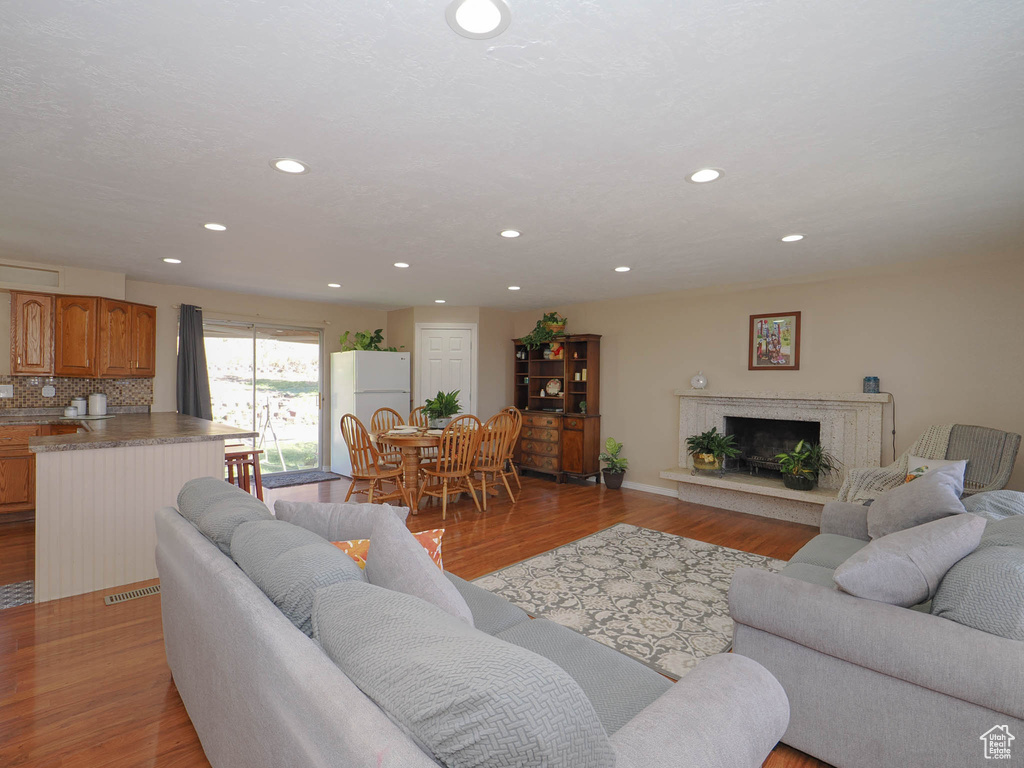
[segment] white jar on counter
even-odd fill
[[[95,393],[89,395],[88,404],[88,413],[92,416],[99,416],[106,415],[107,411],[107,397],[105,393]]]

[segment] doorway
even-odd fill
[[[260,433],[252,443],[265,452],[260,459],[263,473],[320,469],[322,465],[321,427],[322,381],[321,366],[322,330],[314,329],[204,319],[203,327],[214,420]]]
[[[426,399],[435,396],[437,392],[458,390],[462,414],[475,414],[478,400],[477,393],[477,325],[473,323],[416,323],[414,397],[415,405],[423,405]]]

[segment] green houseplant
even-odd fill
[[[528,349],[532,350],[552,341],[563,334],[567,320],[557,312],[547,312],[537,322],[534,329],[520,340]]]
[[[796,490],[812,490],[817,484],[820,475],[833,472],[840,467],[840,462],[819,444],[800,440],[792,451],[777,454],[776,458],[779,462],[784,484],[788,488]]]
[[[617,489],[621,487],[628,464],[628,460],[619,455],[624,445],[609,436],[605,444],[605,451],[599,455],[599,459],[604,463],[603,478],[606,486],[611,489]]]
[[[686,439],[687,451],[692,457],[694,468],[698,470],[714,470],[721,469],[723,458],[735,458],[741,454],[740,449],[735,446],[735,436],[718,433],[717,428],[713,426],[711,429],[698,435],[691,436]]]
[[[341,351],[350,351],[354,350],[365,351],[378,351],[395,352],[400,351],[395,347],[380,347],[383,337],[383,329],[377,329],[371,333],[370,331],[357,331],[350,341],[350,331],[345,331],[340,338]]]
[[[439,391],[435,397],[426,399],[424,406],[424,413],[428,416],[430,428],[444,428],[451,422],[452,418],[462,410],[458,398],[460,389],[447,393]]]

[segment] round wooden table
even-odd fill
[[[416,511],[416,498],[418,494],[420,458],[420,449],[427,447],[436,447],[440,445],[440,434],[434,435],[427,434],[424,429],[414,433],[401,434],[389,434],[385,432],[370,435],[372,441],[375,445],[384,444],[398,448],[402,455],[405,485],[414,505],[413,512]]]

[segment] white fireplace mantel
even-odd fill
[[[725,399],[770,400],[790,400],[840,402],[856,402],[885,404],[890,402],[891,396],[887,393],[832,393],[810,392],[757,392],[749,391],[727,392],[717,392],[705,390],[687,389],[675,390],[675,396],[687,398]]]

